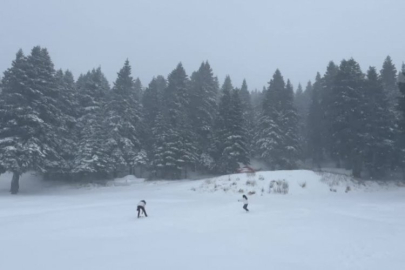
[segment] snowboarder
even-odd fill
[[[147,216],[147,214],[145,210],[146,202],[145,200],[142,200],[138,203],[137,208],[138,214],[138,218],[140,217],[141,211],[142,211],[146,218]]]
[[[249,212],[248,207],[247,209],[248,205],[248,199],[246,195],[243,195],[242,199],[238,200],[239,201],[244,203],[243,208],[245,210],[247,211],[245,212]]]

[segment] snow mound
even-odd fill
[[[329,172],[317,172],[305,170],[293,170],[291,171],[267,171],[252,173],[244,173],[227,175],[206,179],[198,186],[192,188],[193,191],[208,192],[214,192],[237,193],[250,195],[281,194],[315,194],[338,193],[345,193],[363,191],[371,191],[381,189],[382,185],[376,182],[357,180],[349,175]]]

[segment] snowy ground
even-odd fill
[[[351,269],[356,270],[405,269],[405,188],[354,183],[349,179],[342,179],[319,175],[305,171],[265,172],[249,177],[243,174],[198,181],[168,182],[164,181],[146,182],[128,177],[114,182],[105,187],[86,186],[82,187],[50,186],[38,181],[35,177],[26,176],[22,179],[21,192],[17,197],[8,194],[10,176],[4,175],[0,177],[0,269],[15,270],[25,269],[58,270],[164,269],[189,270],[290,269],[310,270],[323,269],[338,270]],[[269,194],[267,189],[271,180],[284,180],[289,183],[289,194]],[[237,200],[241,197],[239,190],[258,192],[249,198],[251,212],[246,214]],[[141,198],[147,201],[147,211],[150,217],[137,219],[135,215],[136,204]],[[255,180],[257,185],[245,184],[248,180]],[[349,184],[352,191],[344,193]],[[330,187],[335,187],[336,192],[331,192]],[[260,174],[264,179],[258,180]],[[300,187],[305,182],[305,188]]]

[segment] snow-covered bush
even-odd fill
[[[256,184],[257,184],[255,180],[247,180],[246,183],[247,186],[256,186]]]
[[[284,180],[272,180],[269,185],[269,193],[287,194],[289,191],[289,183]]]

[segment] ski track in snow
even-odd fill
[[[8,195],[9,175],[3,175],[0,180],[0,269],[15,270],[35,269],[48,270],[95,269],[99,270],[110,269],[197,269],[230,269],[325,270],[378,270],[382,269],[403,270],[405,265],[405,188],[371,187],[347,193],[342,192],[332,193],[318,175],[304,171],[290,172],[263,172],[265,187],[271,179],[286,179],[290,185],[290,191],[288,195],[271,194],[249,196],[249,213],[245,213],[241,203],[237,201],[242,195],[236,192],[211,191],[211,185],[229,183],[228,175],[211,181],[166,181],[146,182],[129,178],[117,180],[117,186],[79,188],[45,184],[32,176],[23,176],[21,183],[21,194],[14,196]],[[136,218],[136,205],[142,198],[147,201],[146,211],[150,217]],[[243,175],[231,175],[231,180],[238,178],[241,187],[247,178]],[[304,190],[297,183],[308,182]]]

